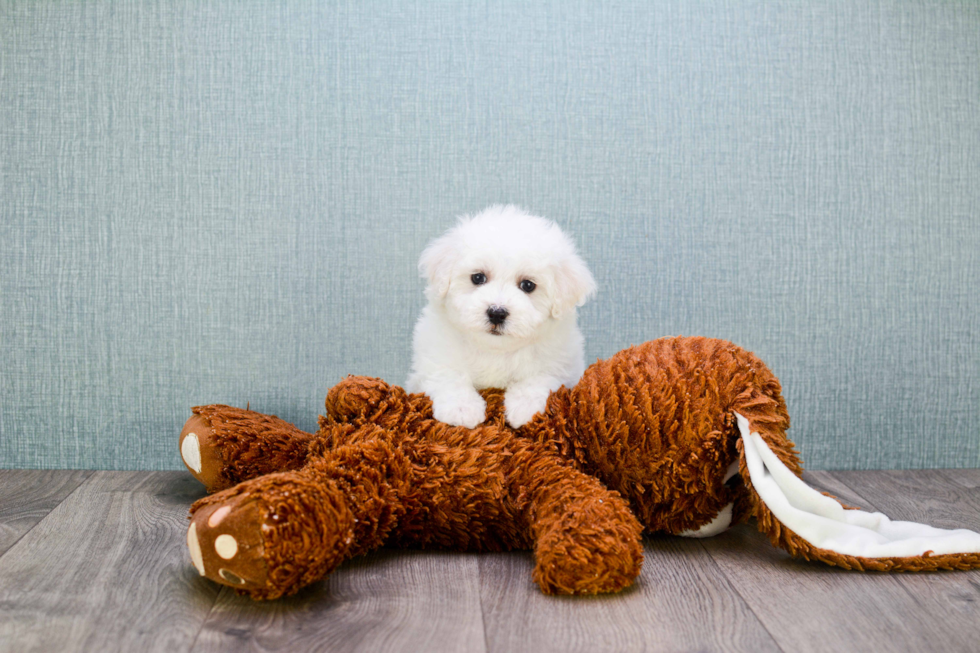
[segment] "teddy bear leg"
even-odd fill
[[[642,527],[620,495],[607,489],[597,479],[555,463],[552,469],[535,469],[536,479],[527,508],[534,545],[536,564],[532,577],[545,594],[593,594],[619,591],[629,586],[639,574],[643,558],[641,539]]]
[[[191,522],[187,535],[187,542],[192,561],[201,575],[259,599],[270,599],[289,594],[322,577],[343,561],[349,547],[354,518],[342,493],[335,485],[309,476],[300,471],[271,474],[244,482],[235,487],[204,498],[192,506]]]
[[[188,469],[206,488],[209,493],[231,487],[242,481],[276,471],[294,470],[303,466],[312,436],[277,417],[223,405],[209,405],[192,408],[193,415],[186,421],[179,438],[179,446],[182,460]]]
[[[247,481],[235,487],[204,498],[194,504],[187,539],[192,561],[200,574],[258,599],[272,599],[293,593],[328,574],[345,559],[380,546],[396,526],[414,469],[403,452],[384,441],[378,440],[339,446],[314,459],[299,471],[271,474]]]

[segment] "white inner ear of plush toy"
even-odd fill
[[[933,555],[980,552],[980,534],[966,529],[946,530],[912,522],[893,521],[883,514],[844,509],[840,503],[810,487],[790,471],[769,448],[758,433],[752,433],[747,419],[736,413],[736,418],[744,446],[746,461],[752,483],[758,495],[777,519],[813,546],[842,554],[866,558],[883,558],[921,556],[930,550]]]

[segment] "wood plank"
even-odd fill
[[[388,651],[485,651],[476,555],[437,551],[382,550],[347,562],[323,581],[306,588],[295,596],[269,602],[256,602],[229,589],[222,591],[194,647],[195,651]]]
[[[908,471],[834,472],[835,476],[874,503],[879,510],[893,519],[914,521],[948,529],[965,528],[980,532],[980,470],[917,470]],[[897,581],[910,596],[914,596],[921,610],[934,615],[946,631],[950,645],[945,650],[977,650],[980,640],[980,570],[964,572],[942,572],[898,575]]]
[[[0,651],[188,651],[217,595],[217,588],[199,577],[189,561],[185,543],[187,505],[204,493],[199,483],[185,472],[94,472],[82,485],[23,537],[0,559]]]
[[[353,560],[324,581],[289,599],[259,604],[197,577],[184,546],[186,508],[203,490],[186,473],[106,472],[1,472],[0,477],[0,533],[17,533],[0,562],[0,651],[51,650],[224,650],[489,650],[493,651],[606,650],[853,650],[973,650],[980,639],[980,571],[925,574],[860,574],[791,559],[746,525],[708,541],[653,537],[645,543],[646,564],[635,587],[621,594],[599,597],[546,597],[530,580],[532,558],[529,552],[484,555],[388,550]],[[807,481],[851,504],[947,528],[964,527],[980,530],[980,470],[808,473]]]
[[[65,471],[61,470],[0,470],[0,554],[1,556],[93,473],[86,470]]]
[[[974,510],[973,517],[980,517],[980,469],[946,469],[941,472],[950,482],[966,491],[960,495],[960,499],[968,503]],[[973,530],[980,530],[974,527]]]
[[[980,470],[902,470],[898,471],[852,471],[832,473],[839,481],[865,497],[891,518],[925,523],[940,528],[966,528],[980,532]]]
[[[634,586],[621,593],[591,597],[556,597],[543,595],[531,579],[533,557],[530,551],[483,555],[480,560],[481,582],[485,625],[489,650],[505,652],[587,651],[700,650],[725,651],[773,651],[779,649],[753,613],[725,579],[698,540],[658,536],[645,541],[645,560],[641,574]]]
[[[975,608],[959,605],[951,613],[949,593],[960,595],[980,579],[977,571],[933,574],[894,574],[853,572],[790,558],[786,553],[774,548],[752,525],[743,525],[703,543],[714,560],[784,650],[809,651],[864,650],[887,651],[917,651],[928,650],[961,651],[976,650],[979,619]],[[916,515],[895,509],[902,503],[907,508],[927,503],[937,486],[886,502],[884,496],[902,491],[897,485],[882,487],[879,492],[866,492],[869,486],[855,482],[859,478],[876,479],[874,472],[836,473],[826,472],[806,475],[809,483],[838,495],[847,503],[885,512],[895,518],[916,519]],[[902,471],[896,474],[907,487],[925,486],[926,477],[917,472]],[[948,506],[950,518],[965,524],[965,504],[955,501]],[[939,490],[953,502],[954,494],[947,489]]]

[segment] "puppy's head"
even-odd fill
[[[425,249],[419,263],[420,272],[427,281],[426,295],[430,303],[444,307],[447,317],[459,328],[497,347],[518,347],[535,337],[548,322],[573,315],[575,307],[584,303],[595,291],[595,281],[577,252],[573,243],[552,221],[531,215],[516,207],[497,205],[474,216],[461,217],[456,226]]]

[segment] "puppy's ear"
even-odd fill
[[[574,307],[582,305],[596,293],[596,284],[592,275],[583,261],[579,256],[572,254],[561,261],[555,272],[555,287],[554,298],[551,309],[551,315],[556,319]]]
[[[421,255],[418,266],[420,275],[427,280],[429,287],[426,294],[433,291],[438,298],[444,298],[448,293],[454,269],[457,263],[459,252],[455,231],[455,229],[437,239],[428,245]]]

